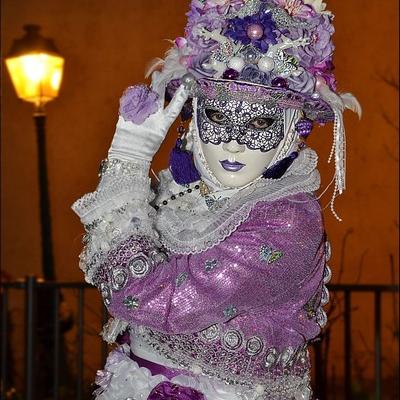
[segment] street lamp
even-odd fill
[[[64,60],[56,48],[53,41],[40,35],[40,27],[36,25],[24,25],[25,35],[20,39],[15,40],[5,60],[6,65],[18,97],[25,101],[33,103],[34,107],[33,117],[35,121],[38,147],[38,164],[40,199],[42,266],[44,278],[52,281],[55,277],[53,261],[50,209],[47,174],[45,136],[45,125],[46,117],[44,107],[46,103],[57,97],[62,80]]]

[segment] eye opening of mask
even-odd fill
[[[261,131],[265,130],[270,128],[276,123],[277,119],[270,116],[257,116],[250,120],[247,124],[249,128]]]
[[[211,108],[210,109],[209,107],[204,109],[204,113],[206,117],[207,117],[209,121],[218,125],[226,125],[229,121],[228,117],[222,112],[219,110]]]

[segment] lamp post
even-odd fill
[[[57,97],[62,79],[64,60],[59,53],[51,39],[45,38],[39,34],[40,29],[39,25],[24,25],[25,35],[20,39],[15,40],[5,61],[14,87],[19,98],[34,105],[34,111],[33,115],[36,127],[38,151],[38,162],[40,205],[41,235],[42,265],[43,276],[47,280],[55,280],[52,242],[50,208],[48,185],[46,154],[45,129],[46,116],[45,111],[45,104]]]
[[[39,25],[24,25],[25,33],[23,37],[14,41],[5,61],[8,70],[17,95],[22,100],[32,103],[34,107],[33,117],[35,122],[38,151],[38,176],[39,180],[42,266],[42,272],[45,280],[55,280],[55,272],[53,254],[50,209],[46,155],[45,124],[46,122],[45,105],[58,96],[63,74],[64,59],[59,53],[52,40],[41,36]],[[30,325],[32,335],[26,338],[26,347],[31,353],[31,357],[27,357],[26,364],[26,384],[25,399],[48,398],[53,393],[56,399],[58,394],[58,388],[52,388],[48,383],[52,376],[55,383],[59,378],[59,371],[62,367],[64,380],[68,379],[69,373],[65,356],[65,345],[62,337],[57,349],[53,332],[65,325],[62,331],[66,330],[67,319],[60,320],[58,305],[62,299],[62,293],[56,291],[55,296],[50,288],[42,287],[37,292],[32,285],[31,290],[31,297],[27,298],[27,306],[33,309],[34,319],[25,321]],[[53,364],[53,351],[57,352],[57,363]]]

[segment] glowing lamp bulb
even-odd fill
[[[26,34],[23,38],[15,41],[9,55],[5,61],[8,70],[14,87],[18,97],[23,100],[33,103],[38,107],[52,100],[58,96],[63,74],[64,59],[58,53],[51,39],[46,39],[39,35],[39,27],[34,25],[25,25]]]

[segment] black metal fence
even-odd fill
[[[85,301],[85,292],[94,288],[84,283],[42,282],[33,277],[27,277],[25,281],[21,281],[1,284],[2,313],[1,318],[2,325],[1,332],[1,399],[5,399],[9,386],[11,370],[9,360],[10,345],[9,344],[11,332],[8,315],[9,309],[9,296],[11,290],[23,290],[25,299],[24,334],[25,341],[24,374],[24,395],[20,397],[26,400],[33,400],[37,398],[37,384],[36,379],[38,372],[43,366],[37,356],[37,350],[39,337],[38,302],[42,312],[43,306],[47,307],[47,320],[50,315],[49,330],[45,333],[47,340],[46,345],[51,347],[49,351],[51,355],[50,365],[52,378],[50,394],[50,398],[54,400],[60,399],[60,375],[65,372],[61,370],[63,353],[61,348],[62,336],[60,329],[60,317],[59,313],[61,290],[72,289],[77,291],[76,309],[77,347],[77,353],[74,379],[75,391],[75,398],[79,400],[83,399],[85,394],[84,367],[83,357],[84,351]],[[343,293],[344,297],[344,364],[344,391],[346,400],[352,399],[352,295],[360,292],[374,294],[374,347],[375,369],[375,400],[382,398],[382,293],[398,293],[400,287],[392,285],[328,285],[330,291],[336,293]],[[317,396],[322,394],[320,388],[324,386],[321,381],[324,377],[317,372],[314,378]],[[99,339],[96,345],[101,347],[101,358],[104,363],[107,351],[107,345]],[[104,307],[100,306],[101,324],[107,320],[107,313]],[[321,359],[321,347],[314,347],[315,358]],[[46,290],[46,296],[39,295]]]

